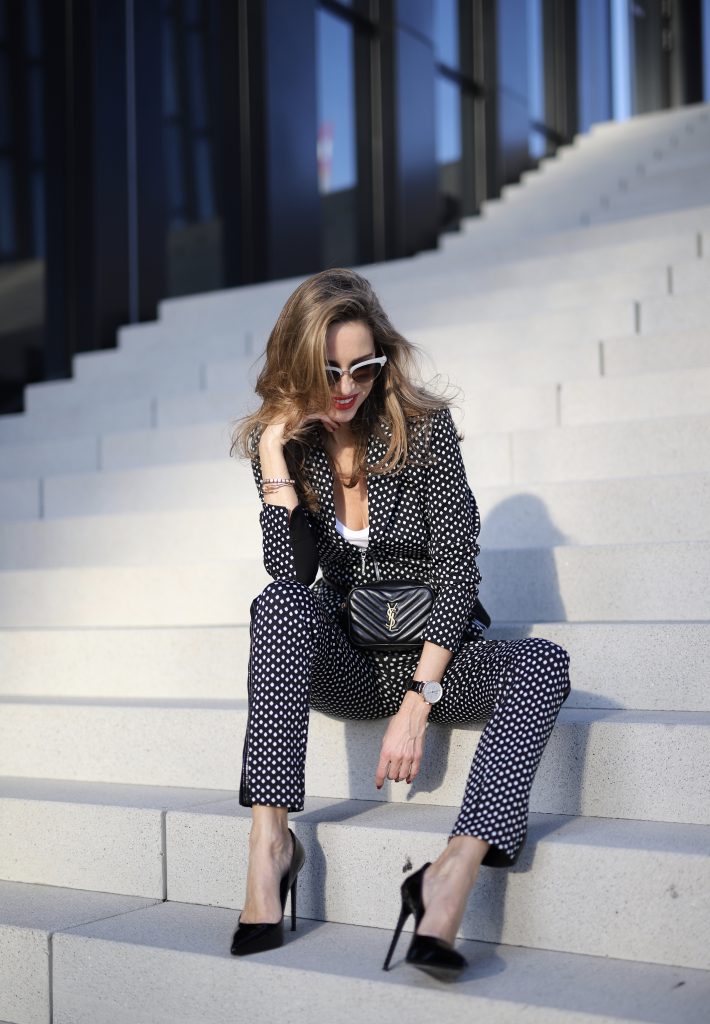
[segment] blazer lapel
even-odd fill
[[[375,547],[386,531],[387,526],[394,512],[396,505],[395,499],[401,482],[401,475],[387,473],[368,473],[367,480],[369,527],[370,527],[369,540],[370,545]],[[384,457],[387,451],[389,441],[380,439],[371,434],[368,444],[366,459],[368,467],[374,465]]]
[[[375,546],[384,533],[395,508],[395,499],[402,478],[398,475],[375,473],[367,473],[367,483],[369,532],[369,544]],[[310,450],[308,461],[320,500],[321,514],[328,531],[340,546],[345,547],[347,543],[335,529],[335,513],[332,470],[324,448],[320,444]],[[373,466],[383,458],[387,451],[389,440],[370,435],[366,453],[366,463],[368,467]]]

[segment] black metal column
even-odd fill
[[[46,97],[47,194],[46,199],[47,255],[46,294],[46,372],[48,377],[68,376],[73,352],[113,346],[118,326],[139,319],[153,318],[163,290],[165,251],[162,154],[160,9],[156,3],[143,4],[130,0],[46,0],[43,9],[47,36]]]
[[[319,269],[321,257],[321,228],[316,151],[317,127],[315,64],[315,0],[261,0],[260,4],[249,3],[252,39],[261,40],[261,53],[248,52],[249,61],[262,60],[260,82],[251,73],[247,76],[252,86],[251,129],[250,138],[242,137],[242,145],[256,142],[260,149],[260,169],[250,162],[252,199],[262,216],[253,220],[252,229],[256,259],[263,264],[257,278],[273,279],[310,273]]]
[[[435,132],[435,65],[433,43],[433,6],[430,0],[383,0],[380,9],[381,43],[381,82],[383,102],[383,157],[386,197],[386,254],[388,258],[409,256],[421,250],[436,247],[438,227],[438,192]]]
[[[128,146],[126,176],[129,207],[129,247],[131,320],[148,320],[156,318],[158,302],[165,296],[167,271],[166,237],[167,225],[165,194],[162,92],[162,42],[161,5],[153,0],[126,0],[132,6],[128,23],[133,32],[133,53],[128,62],[127,90],[129,106],[127,120]],[[133,88],[130,79],[131,65],[133,70]]]

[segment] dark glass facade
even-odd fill
[[[0,0],[0,401],[3,412],[22,409],[22,387],[29,381],[69,376],[74,352],[114,345],[118,325],[155,318],[161,298],[312,272],[326,266],[359,264],[407,256],[430,247],[526,169],[596,121],[702,99],[709,80],[710,1],[600,0]]]

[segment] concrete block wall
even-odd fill
[[[384,724],[312,718],[305,811],[292,818],[309,856],[299,892],[299,932],[271,955],[235,962],[227,951],[243,896],[249,816],[235,800],[245,719],[249,601],[268,579],[260,562],[256,496],[249,468],[228,458],[231,422],[247,409],[267,334],[295,279],[164,302],[157,323],[122,328],[116,350],[76,356],[73,379],[28,387],[26,413],[0,418],[0,1019],[15,1024],[129,1024],[167,1020],[189,1024],[233,1020],[235,1011],[349,1022],[404,1016],[415,1024],[442,1015],[458,1020],[706,1022],[710,995],[709,639],[710,635],[710,345],[708,298],[710,123],[706,108],[697,107],[597,128],[526,179],[436,252],[365,269],[397,325],[421,346],[424,375],[439,372],[462,390],[457,410],[467,471],[482,512],[482,597],[495,618],[490,637],[546,636],[571,652],[573,691],[560,716],[532,790],[529,841],[517,866],[506,873],[484,868],[462,925],[460,942],[471,964],[460,983],[445,990],[399,964],[388,976],[379,970],[395,919],[402,872],[436,855],[447,835],[481,727],[429,730],[424,772],[408,794],[394,784],[376,792],[372,778]]]

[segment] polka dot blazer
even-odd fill
[[[464,640],[480,634],[481,628],[474,616],[481,577],[476,564],[480,518],[475,500],[467,481],[458,438],[449,408],[443,408],[410,423],[410,458],[405,470],[395,474],[367,473],[367,489],[370,532],[367,552],[348,543],[336,530],[332,471],[326,452],[320,444],[311,448],[305,465],[319,502],[319,512],[313,513],[300,506],[290,515],[285,507],[263,503],[259,455],[251,462],[262,505],[260,516],[265,569],[275,579],[308,583],[333,618],[337,618],[344,594],[355,584],[376,580],[375,559],[382,579],[408,579],[429,583],[437,594],[424,639],[455,652]],[[365,461],[371,467],[387,453],[387,440],[371,435]],[[389,436],[389,427],[382,421],[383,435]],[[318,567],[323,575],[314,583]]]

